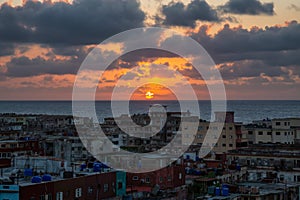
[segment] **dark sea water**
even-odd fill
[[[235,111],[235,121],[249,123],[255,120],[271,118],[300,117],[300,101],[259,101],[237,100],[227,101],[227,111]],[[65,115],[72,115],[72,101],[0,101],[0,113],[36,114]],[[132,101],[130,104],[130,113],[144,113],[148,112],[149,106],[153,104],[159,104],[166,105],[168,111],[180,111],[180,107],[177,101]],[[110,101],[97,101],[95,104],[96,112],[99,120],[102,121],[104,117],[112,117],[111,109],[111,105]],[[210,101],[199,101],[200,114],[200,118],[207,120],[211,120],[211,105]]]

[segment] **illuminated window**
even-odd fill
[[[81,197],[82,195],[82,188],[77,188],[75,191],[75,197]]]
[[[57,192],[56,195],[56,200],[63,200],[63,192]]]

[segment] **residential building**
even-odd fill
[[[270,119],[265,120],[255,121],[251,124],[245,125],[244,128],[247,132],[247,137],[249,145],[254,144],[266,143],[283,144],[293,144],[298,142],[300,138],[300,118],[284,118],[282,119],[274,119],[270,120]]]
[[[248,180],[253,181],[261,181],[267,179],[272,182],[283,182],[281,183],[290,182],[288,183],[295,182],[300,183],[300,150],[299,146],[292,145],[272,144],[262,144],[258,145],[254,145],[250,147],[246,148],[238,149],[229,151],[227,155],[228,164],[235,164],[237,163],[241,166],[248,166]]]
[[[126,176],[125,172],[115,171],[102,173],[78,173],[76,177],[68,176],[62,177],[45,174],[41,176],[34,176],[29,179],[22,179],[18,180],[18,183],[14,182],[8,182],[0,184],[0,199],[11,200],[53,200],[87,200],[118,199],[122,199],[122,196],[126,194]]]
[[[212,152],[216,154],[222,154],[227,152],[230,150],[236,149],[237,145],[237,142],[242,143],[241,132],[241,127],[239,123],[234,123],[234,112],[228,112],[224,113],[222,112],[216,112],[215,117],[216,118],[214,122],[208,122],[200,119],[197,133],[195,137],[194,143],[203,146],[202,150],[208,149],[209,151],[212,147]],[[207,137],[211,137],[216,142],[211,144],[210,140],[205,142],[205,138],[209,129],[212,129],[212,134]],[[220,135],[216,134],[220,132],[222,133]]]
[[[158,170],[149,172],[141,173],[126,173],[127,185],[127,192],[134,196],[138,196],[141,198],[146,197],[150,195],[154,195],[157,197],[163,195],[169,196],[169,194],[174,195],[173,199],[186,199],[187,194],[184,186],[185,184],[185,169],[182,164],[176,165],[178,164],[174,164]],[[160,194],[158,193],[160,190]]]

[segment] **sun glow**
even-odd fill
[[[149,91],[145,94],[146,99],[150,99],[154,98],[154,93],[153,93]]]

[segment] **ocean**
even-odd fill
[[[284,101],[260,100],[229,100],[227,103],[227,111],[235,111],[235,121],[246,123],[250,123],[255,120],[270,118],[300,117],[300,101],[297,100],[293,101],[288,100]],[[72,115],[72,101],[0,101],[0,113],[34,114],[64,115]],[[148,112],[149,106],[155,104],[167,105],[167,111],[180,111],[180,107],[177,101],[130,101],[130,114],[144,113]],[[110,101],[95,101],[95,108],[99,121],[103,121],[104,118],[112,116]],[[199,101],[200,114],[200,118],[206,120],[211,120],[211,105],[210,101],[204,101]]]

